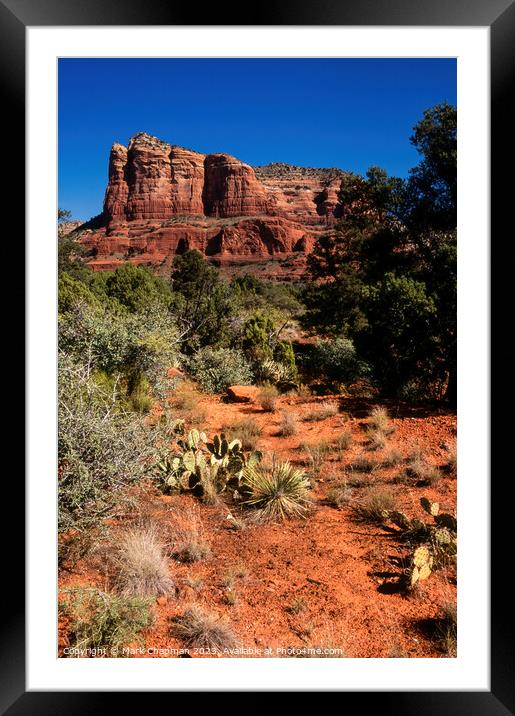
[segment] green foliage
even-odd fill
[[[331,382],[342,384],[350,384],[361,378],[370,375],[370,368],[365,362],[358,359],[353,341],[347,338],[337,338],[318,341],[314,347],[308,360],[308,366],[312,374],[319,376]]]
[[[170,302],[171,296],[170,290],[165,281],[155,276],[146,268],[126,263],[106,275],[104,287],[106,296],[117,301],[131,313],[144,312],[154,305],[161,304],[165,306]]]
[[[152,307],[143,314],[125,314],[113,316],[111,312],[105,308],[96,309],[84,304],[76,304],[71,310],[59,317],[59,348],[75,360],[87,362],[90,370],[100,370],[110,374],[117,372],[124,374],[127,378],[138,373],[144,373],[159,393],[165,369],[177,363],[179,359],[177,330],[169,314],[160,307]]]
[[[251,368],[244,355],[240,350],[236,349],[206,347],[200,350],[190,358],[187,364],[189,373],[197,380],[205,391],[212,393],[222,393],[231,385],[251,385],[253,376]]]
[[[312,277],[323,281],[307,287],[303,295],[307,310],[303,318],[305,325],[316,330],[353,339],[360,358],[370,363],[379,385],[386,394],[396,394],[408,399],[443,396],[446,386],[446,398],[455,401],[456,382],[456,110],[448,105],[439,105],[426,112],[414,130],[412,141],[423,157],[405,182],[390,177],[373,167],[365,177],[347,176],[342,183],[340,198],[343,204],[342,220],[331,234],[320,237],[308,259],[308,269]]]
[[[83,281],[78,280],[66,272],[62,272],[59,277],[58,288],[58,309],[59,313],[64,313],[73,309],[78,304],[82,302],[93,307],[99,307],[100,303],[98,299]]]
[[[226,346],[229,340],[231,320],[235,312],[235,300],[229,285],[215,268],[209,265],[200,252],[193,250],[175,257],[171,276],[172,300],[172,309],[176,317],[183,336],[183,349],[189,353],[203,346]]]
[[[72,588],[62,592],[66,597],[59,605],[60,612],[69,618],[70,648],[73,656],[92,655],[89,650],[98,650],[98,654],[108,658],[122,656],[121,650],[125,647],[142,642],[141,631],[153,625],[152,599],[139,597],[125,597],[107,593],[94,588]]]
[[[82,529],[96,524],[114,512],[121,497],[120,490],[143,477],[155,461],[156,447],[164,437],[162,428],[148,426],[141,416],[124,410],[119,391],[120,376],[108,377],[92,373],[89,366],[75,361],[69,356],[61,352],[59,357],[58,432],[58,514],[60,531],[75,528]]]

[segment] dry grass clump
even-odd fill
[[[258,398],[259,403],[264,412],[273,412],[276,410],[279,393],[278,389],[272,385],[264,385],[260,391]]]
[[[247,578],[249,572],[246,566],[241,564],[230,567],[225,573],[222,579],[222,585],[226,588],[233,588],[238,580],[243,580]]]
[[[338,414],[339,410],[338,404],[332,401],[324,400],[313,408],[313,409],[303,417],[306,422],[314,422],[321,421]]]
[[[347,450],[350,446],[353,440],[351,429],[347,429],[341,432],[335,442],[337,450],[341,452]]]
[[[382,433],[386,436],[394,432],[395,428],[392,424],[387,409],[380,406],[376,406],[370,412],[368,424],[372,429]]]
[[[450,657],[456,657],[457,653],[457,609],[455,604],[447,603],[442,606],[442,616],[436,621],[436,638],[443,651]]]
[[[116,549],[115,562],[117,570],[115,581],[116,590],[123,596],[150,596],[167,595],[173,592],[174,584],[170,576],[164,545],[157,535],[155,527],[151,526],[132,528],[126,531],[120,539]]]
[[[251,451],[255,449],[258,443],[258,439],[262,434],[262,427],[252,418],[247,418],[231,426],[226,425],[222,427],[221,432],[227,434],[232,439],[237,439],[241,441],[243,451]]]
[[[442,475],[438,469],[428,463],[425,455],[419,449],[415,449],[410,456],[405,472],[408,477],[416,479],[419,484],[422,485],[436,486],[440,482]]]
[[[320,441],[319,443],[313,444],[303,444],[302,448],[306,454],[309,463],[311,475],[315,476],[319,475],[323,464],[330,451],[330,444],[326,441]]]
[[[225,650],[235,649],[238,645],[238,640],[229,624],[219,616],[207,611],[196,605],[192,605],[185,610],[183,614],[174,618],[171,627],[172,635],[182,640],[187,647],[212,651],[219,653]]]
[[[245,499],[244,504],[259,510],[259,518],[264,521],[273,521],[279,519],[305,517],[308,511],[310,503],[309,496],[310,482],[303,469],[292,466],[289,461],[279,463],[275,463],[269,468],[261,465],[245,467],[243,474],[243,480],[249,491],[249,497]]]
[[[179,412],[180,416],[190,423],[195,424],[200,424],[205,422],[206,414],[205,410],[199,406],[199,402],[201,395],[198,391],[193,383],[189,381],[181,381],[177,387],[171,398],[171,402],[175,409]]]
[[[391,448],[383,455],[382,464],[385,467],[392,467],[400,465],[403,461],[403,456],[401,452],[395,448]]]
[[[368,443],[368,448],[373,451],[380,450],[385,450],[387,443],[387,439],[386,435],[382,431],[375,428],[368,428],[366,432]]]
[[[343,478],[331,488],[327,494],[327,502],[338,509],[349,504],[351,502],[353,495],[353,491],[345,478]]]
[[[298,432],[298,416],[296,413],[289,411],[283,411],[280,422],[279,429],[279,435],[285,437],[290,437],[294,435]]]
[[[447,459],[442,468],[445,472],[445,473],[454,478],[458,477],[457,476],[457,450],[456,443],[450,444],[446,443],[445,448],[447,455],[446,454]]]
[[[385,521],[386,513],[395,509],[395,499],[393,494],[389,490],[374,487],[369,489],[362,499],[353,508],[355,520],[375,524],[381,524]]]
[[[172,519],[168,529],[170,549],[171,556],[178,561],[186,563],[190,563],[204,560],[208,558],[211,553],[210,546],[204,535],[204,531],[201,519],[197,509],[193,508],[182,508],[172,511]]]
[[[363,473],[370,473],[376,468],[377,464],[375,460],[373,460],[365,454],[360,454],[350,465],[350,467],[353,471]]]

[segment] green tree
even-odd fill
[[[171,286],[173,294],[172,309],[178,320],[184,338],[183,347],[186,352],[190,353],[200,347],[209,345],[222,346],[228,344],[230,333],[229,326],[234,313],[235,305],[234,295],[229,285],[220,275],[218,270],[209,265],[200,252],[192,250],[175,257],[171,277]]]
[[[322,280],[306,289],[304,295],[307,310],[304,319],[305,324],[333,335],[353,338],[362,358],[371,363],[383,389],[389,392],[404,391],[407,382],[429,395],[436,384],[448,383],[447,397],[452,403],[455,399],[456,358],[456,111],[448,105],[440,105],[427,111],[415,128],[411,140],[423,157],[405,182],[387,176],[382,170],[373,167],[365,177],[348,176],[343,182],[340,197],[343,208],[342,220],[331,234],[319,238],[308,261],[308,270],[312,278]]]
[[[144,311],[156,303],[165,305],[169,303],[171,296],[169,288],[164,280],[152,274],[145,268],[128,263],[119,267],[113,272],[108,275],[105,281],[105,292],[107,297],[114,299],[127,309],[133,313]]]

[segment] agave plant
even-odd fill
[[[292,466],[289,461],[275,464],[270,468],[258,465],[248,465],[244,467],[242,480],[245,490],[246,497],[244,504],[259,509],[262,518],[272,520],[289,518],[302,517],[306,515],[310,503],[309,496],[310,482],[303,469]]]

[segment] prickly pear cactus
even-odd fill
[[[430,516],[436,517],[439,513],[440,506],[438,502],[431,502],[427,497],[422,497],[420,501],[422,507]]]
[[[428,547],[424,546],[421,546],[415,549],[411,557],[411,563],[404,576],[407,589],[412,590],[419,582],[428,578],[432,572],[433,560],[432,554]]]

